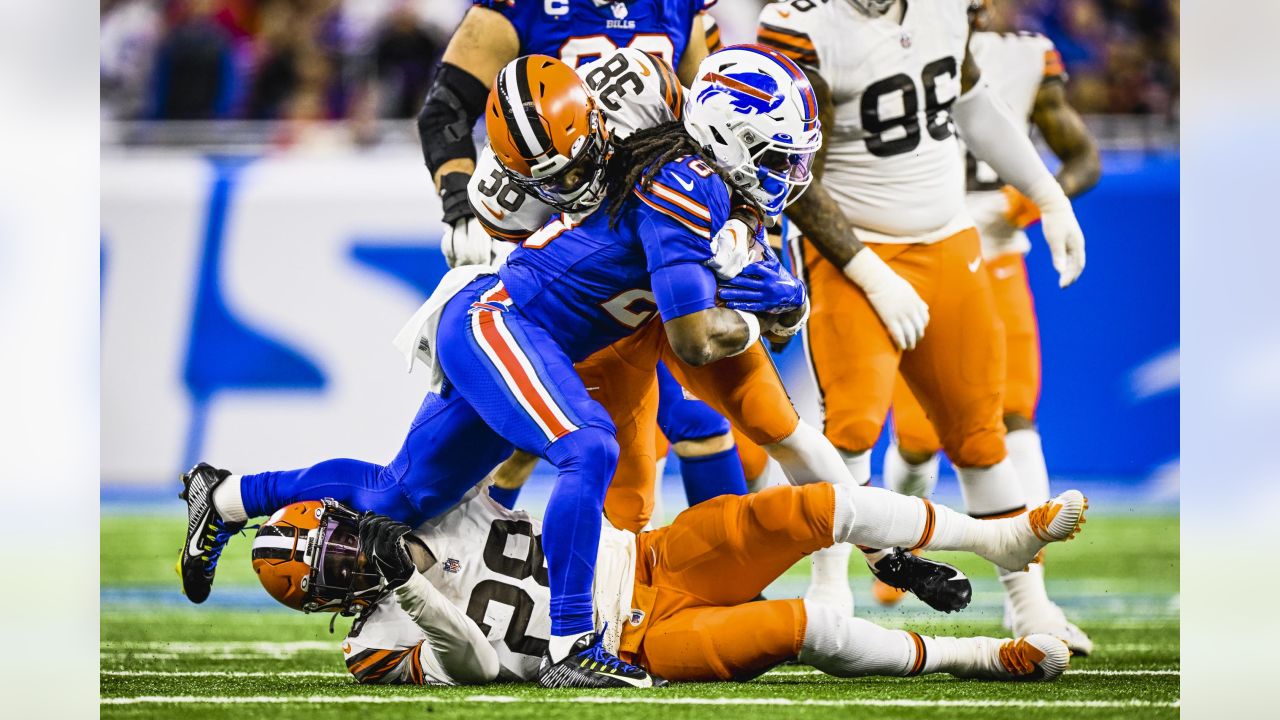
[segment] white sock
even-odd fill
[[[1038,626],[1046,622],[1058,622],[1065,619],[1060,609],[1048,596],[1044,581],[1044,569],[1040,563],[1030,563],[1025,571],[1013,572],[997,568],[1007,598],[1007,610],[1010,614],[1009,623],[1014,629],[1029,620]]]
[[[656,465],[654,491],[654,507],[649,521],[644,530],[650,530],[662,527],[665,523],[665,511],[662,491],[667,457],[665,456],[657,460]]]
[[[779,463],[791,484],[802,485],[818,482],[840,483],[846,480],[848,473],[835,447],[815,428],[801,420],[791,435],[776,443],[764,446],[769,455]]]
[[[212,501],[215,509],[220,517],[229,522],[245,522],[249,519],[243,505],[240,486],[241,476],[232,474],[217,485],[212,494]]]
[[[1015,514],[1026,509],[1027,504],[1024,490],[1018,479],[1013,465],[1007,457],[994,465],[984,468],[956,467],[966,511],[972,516],[980,518]]]
[[[856,452],[843,450],[838,451],[849,474],[857,485],[864,486],[870,483],[871,476],[871,455],[870,450]]]
[[[938,481],[940,458],[936,452],[922,464],[911,464],[902,457],[896,444],[889,447],[886,453],[883,471],[885,487],[901,494],[919,497],[930,497]]]
[[[871,548],[918,548],[926,550],[957,550],[980,552],[989,547],[988,543],[1001,539],[994,526],[923,499],[904,496],[881,488],[836,486],[837,511],[833,525],[833,539]]]
[[[1013,465],[1025,494],[1028,507],[1034,507],[1047,502],[1050,498],[1049,478],[1043,452],[1041,439],[1036,429],[1031,428],[1008,432],[1005,441],[1009,459]]]
[[[803,643],[798,659],[834,676],[841,677],[856,677],[872,675],[905,676],[909,674],[917,659],[915,640],[905,631],[887,629],[865,620],[844,615],[833,608],[806,600],[804,604],[807,618]]]
[[[591,633],[579,633],[571,635],[549,635],[548,653],[553,663],[558,662],[568,656],[575,642],[580,638]]]

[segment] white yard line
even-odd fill
[[[340,647],[341,641],[304,641],[282,642],[252,641],[209,642],[157,641],[108,641],[101,643],[102,649],[111,651],[122,650],[157,651],[175,653],[250,652],[271,653],[328,650],[335,650]]]
[[[352,695],[231,697],[227,696],[148,696],[103,698],[100,702],[105,705],[164,704],[203,704],[226,705],[261,704],[433,704],[489,703],[572,704],[578,703],[731,706],[845,707],[921,707],[1076,709],[1138,708],[1180,708],[1180,701],[1160,702],[1137,700],[1107,701],[935,700],[893,699],[795,700],[780,698],[683,698],[644,696],[621,697],[617,696],[528,697],[475,695],[470,696],[436,697],[424,694],[414,696]]]
[[[178,671],[156,670],[105,670],[100,672],[100,676],[113,677],[168,677],[177,678],[188,677],[263,678],[317,677],[322,678],[350,678],[350,673],[338,671]],[[1066,670],[1067,675],[1098,676],[1180,676],[1180,670],[1174,669],[1139,670],[1100,670]],[[765,674],[767,676],[817,676],[826,674],[819,670],[775,670]]]

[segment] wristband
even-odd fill
[[[1024,229],[1040,219],[1040,208],[1028,197],[1010,185],[1006,185],[1001,188],[1008,204],[1008,208],[1003,217],[1010,225],[1019,229]]]
[[[866,293],[872,293],[881,287],[885,280],[885,273],[894,273],[883,260],[869,247],[863,247],[842,269],[843,274]]]
[[[751,348],[759,340],[761,333],[761,325],[760,320],[755,314],[740,310],[734,310],[744,321],[747,325],[748,329],[748,339],[741,349],[729,355],[728,357],[739,355]]]

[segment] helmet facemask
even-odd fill
[[[317,528],[308,532],[304,561],[311,567],[310,573],[301,582],[307,598],[302,608],[306,612],[334,612],[346,616],[355,615],[382,600],[390,591],[382,577],[371,565],[359,546],[359,515],[332,499],[324,499],[324,509]]]
[[[820,144],[798,145],[762,137],[750,127],[742,126],[734,129],[734,134],[745,149],[745,160],[727,172],[735,188],[757,204],[766,216],[774,217],[802,194],[812,181],[811,164]]]
[[[507,169],[507,173],[517,184],[549,206],[566,213],[581,213],[595,208],[602,201],[605,190],[605,172],[609,151],[608,134],[599,110],[593,109],[588,116],[589,132],[578,138],[574,145],[571,159],[559,154],[531,168],[532,178]]]

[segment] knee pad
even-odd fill
[[[958,467],[986,467],[994,465],[1004,459],[1007,455],[1003,430],[994,427],[968,432],[953,442],[943,442],[947,453],[953,464]]]
[[[612,431],[594,426],[586,426],[562,436],[548,447],[546,456],[562,473],[573,468],[590,469],[599,473],[607,484],[616,470],[619,454],[619,445]]]
[[[859,452],[871,449],[875,444],[881,432],[883,425],[882,420],[863,418],[849,418],[834,421],[827,419],[824,433],[834,446],[843,451]]]

